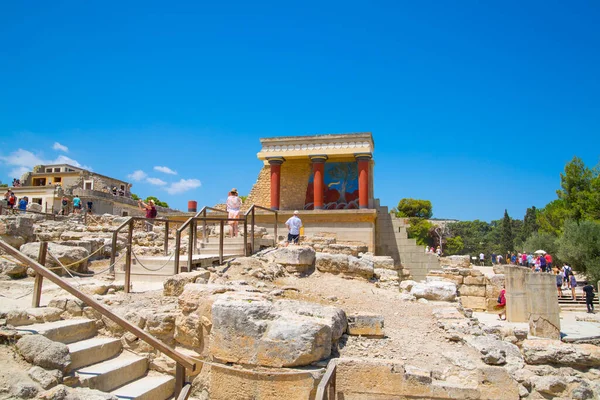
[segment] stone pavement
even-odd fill
[[[561,332],[563,336],[563,340],[567,340],[596,339],[600,339],[600,314],[589,314],[585,312],[560,312]],[[516,323],[498,320],[498,314],[480,312],[474,312],[473,316],[477,318],[483,326],[503,326],[529,330],[528,322]]]

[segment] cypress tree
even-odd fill
[[[504,216],[501,228],[501,243],[504,253],[510,252],[514,250],[514,237],[512,231],[512,225],[511,220],[506,209],[505,210]]]

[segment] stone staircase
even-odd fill
[[[576,288],[576,299],[574,300],[571,293],[571,289],[563,289],[563,295],[558,297],[558,300],[561,311],[577,311],[586,312],[587,310],[585,299],[585,294],[580,286]],[[595,312],[600,312],[600,300],[597,294],[593,301]]]
[[[407,229],[407,225],[404,220],[391,215],[387,206],[380,206],[378,198],[375,203],[377,211],[376,238],[376,255],[388,255],[394,258],[395,262],[401,264],[404,268],[409,270],[411,278],[416,281],[425,280],[428,272],[432,270],[439,269],[440,265],[438,256],[432,253],[426,253],[424,247],[417,244],[415,239],[408,238]]]
[[[64,377],[65,384],[77,385],[110,393],[121,399],[152,400],[163,400],[170,399],[174,394],[175,380],[172,376],[149,371],[147,359],[123,349],[120,339],[108,337],[97,336],[96,324],[94,320],[84,319],[71,319],[52,322],[21,326],[17,327],[18,331],[40,334],[51,340],[67,344],[71,358],[71,363],[68,369],[68,375]]]

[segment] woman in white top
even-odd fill
[[[238,195],[237,189],[233,188],[230,192],[226,203],[227,207],[228,214],[228,218],[238,218],[242,204],[242,202]],[[238,236],[238,221],[228,221],[229,225],[231,226],[230,233],[230,237]]]

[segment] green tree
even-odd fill
[[[461,254],[464,248],[464,244],[462,239],[461,236],[456,236],[454,237],[450,237],[446,239],[446,241],[444,249],[444,253],[448,255],[452,255]]]
[[[168,204],[166,202],[160,201],[157,197],[153,196],[148,196],[145,201],[146,202],[150,201],[148,200],[153,200],[155,204],[155,205],[167,208],[169,208]]]
[[[582,221],[578,222],[570,220],[565,223],[563,235],[558,240],[558,255],[560,259],[565,261],[575,270],[583,273],[596,285],[600,278],[600,223],[593,221]]]
[[[435,226],[425,219],[419,218],[410,218],[409,221],[410,226],[407,229],[408,236],[415,239],[418,245],[426,246],[427,245],[432,245],[433,243],[430,233]]]
[[[537,217],[538,211],[535,206],[531,206],[533,207],[527,208],[523,221],[523,225],[519,237],[522,243],[531,235],[539,230],[539,226],[537,222]]]
[[[0,187],[8,187],[8,184],[2,183],[2,181],[0,181]]]
[[[502,251],[501,254],[505,254],[509,252],[514,251],[514,236],[512,230],[512,224],[511,219],[508,214],[507,210],[505,209],[503,220],[500,226],[501,240]]]
[[[547,233],[534,233],[527,239],[523,245],[523,250],[528,253],[532,253],[538,250],[543,250],[553,255],[555,259],[554,262],[556,265],[559,261],[557,257],[559,245],[557,239],[554,235]]]
[[[473,220],[475,221],[460,221],[448,225],[449,233],[449,237],[455,237],[460,236],[463,243],[463,249],[457,254],[478,254],[482,251],[487,254],[491,252],[488,251],[488,234],[492,231],[492,227],[486,221]]]
[[[407,218],[405,217],[413,218],[413,217],[426,219],[431,218],[433,214],[431,201],[427,200],[414,199],[410,198],[402,198],[398,204],[396,211],[396,216],[400,218]]]
[[[557,237],[561,234],[564,223],[567,218],[569,213],[566,207],[564,200],[558,199],[549,203],[542,209],[537,212],[536,222],[539,227],[538,231],[541,233],[549,233]]]
[[[594,212],[600,208],[600,204],[595,204],[599,200],[597,193],[593,193],[592,187],[598,185],[598,168],[591,169],[586,166],[580,158],[574,157],[565,167],[564,173],[560,173],[561,183],[561,189],[557,190],[558,198],[563,201],[568,213],[569,218],[579,221],[583,219],[594,219]]]
[[[136,201],[140,199],[139,196],[133,193],[131,195],[131,199]]]

